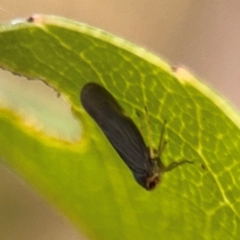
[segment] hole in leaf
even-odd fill
[[[24,120],[25,124],[43,132],[48,135],[72,142],[76,141],[80,138],[81,130],[78,121],[74,118],[69,105],[65,102],[61,96],[59,97],[56,91],[51,88],[41,81],[34,80],[34,81],[27,80],[23,77],[15,76],[9,72],[0,70],[0,108],[7,108],[12,110]]]

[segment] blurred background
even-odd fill
[[[225,1],[213,0],[209,1],[187,0],[72,0],[65,1],[61,0],[0,0],[0,22],[6,22],[16,18],[27,17],[35,13],[49,14],[62,16],[86,23],[105,30],[144,47],[167,60],[172,66],[184,66],[226,98],[235,108],[240,109],[240,43],[240,0]],[[69,222],[39,196],[25,183],[17,176],[4,166],[0,164],[0,240],[7,240],[56,240],[64,240],[87,239],[84,235],[80,235]],[[25,89],[34,89],[39,92],[41,87],[35,87],[34,83],[23,81],[23,84],[29,84]],[[5,82],[1,82],[1,89],[4,89]],[[50,96],[57,99],[57,94],[50,94]],[[0,77],[7,73],[0,72]]]

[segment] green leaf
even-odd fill
[[[236,239],[240,234],[240,119],[238,114],[214,92],[199,82],[184,69],[173,69],[157,57],[143,49],[102,31],[83,24],[56,17],[39,15],[27,20],[20,20],[0,26],[0,67],[31,79],[40,79],[66,97],[83,132],[77,141],[67,141],[60,138],[52,137],[49,133],[27,125],[22,117],[10,109],[0,107],[0,153],[8,165],[21,175],[54,205],[62,211],[92,239],[172,239]],[[157,147],[163,122],[167,121],[165,136],[168,144],[161,158],[166,165],[175,160],[185,159],[194,161],[194,165],[186,164],[170,172],[164,174],[161,185],[154,191],[149,192],[140,187],[135,181],[131,173],[109,143],[99,128],[83,109],[79,100],[79,94],[83,85],[92,81],[97,82],[107,88],[119,102],[141,131],[146,142],[148,141],[145,106],[148,110],[151,133],[154,147]]]

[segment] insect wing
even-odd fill
[[[146,177],[151,174],[152,164],[150,160],[149,152],[139,131],[133,121],[129,118],[125,116],[121,107],[109,92],[99,85],[93,83],[89,83],[83,87],[81,94],[81,101],[83,106],[100,127],[110,142],[129,168],[130,168],[134,175]]]

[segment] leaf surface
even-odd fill
[[[236,239],[240,234],[240,127],[240,116],[223,100],[215,93],[194,78],[185,69],[173,69],[166,63],[147,51],[112,35],[84,24],[53,16],[38,15],[26,20],[19,20],[0,26],[0,67],[32,80],[40,79],[60,93],[65,96],[81,129],[81,133],[77,141],[67,141],[51,136],[46,132],[28,126],[18,114],[10,109],[0,107],[0,153],[4,158],[5,162],[33,186],[54,205],[62,211],[92,239],[124,239],[129,240],[140,239]],[[111,92],[139,128],[145,140],[149,145],[145,107],[148,111],[153,146],[157,149],[163,121],[167,121],[165,136],[167,145],[162,156],[163,163],[167,165],[174,160],[178,161],[184,159],[194,161],[194,165],[186,164],[170,172],[164,174],[161,185],[154,191],[149,192],[140,187],[133,178],[131,173],[109,143],[99,128],[84,110],[79,100],[79,93],[86,82],[98,82]]]

